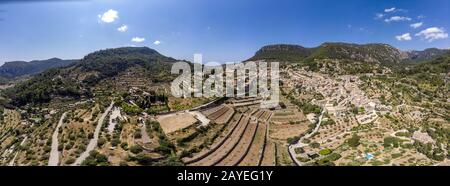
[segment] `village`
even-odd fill
[[[416,149],[410,147],[414,145],[415,140],[425,144],[430,143],[435,144],[434,140],[425,132],[416,131],[408,131],[407,128],[402,128],[389,120],[395,117],[407,117],[409,121],[416,123],[423,120],[428,113],[423,109],[415,109],[410,113],[402,114],[399,106],[387,105],[382,104],[377,98],[382,95],[376,95],[372,97],[367,96],[359,87],[364,83],[355,75],[345,75],[339,76],[310,72],[304,69],[298,69],[286,68],[283,74],[283,89],[296,97],[304,97],[308,94],[317,94],[314,99],[309,99],[310,103],[319,107],[322,112],[310,113],[306,115],[309,121],[315,125],[308,134],[304,134],[289,146],[289,152],[296,165],[310,165],[314,164],[325,165],[333,164],[338,165],[406,165],[412,164],[423,165],[432,165],[436,163],[441,163],[416,152]],[[400,149],[388,147],[391,140],[399,143]],[[414,106],[402,105],[409,108],[417,108]]]

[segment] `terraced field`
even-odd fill
[[[259,118],[260,120],[264,121],[268,121],[270,119],[271,115],[272,115],[270,111],[265,110],[261,115]]]
[[[252,98],[239,100],[232,100],[226,104],[224,104],[202,111],[208,119],[218,124],[226,124],[225,128],[210,148],[205,149],[191,157],[182,158],[184,163],[193,166],[233,166],[237,165],[246,166],[259,166],[264,160],[264,165],[275,165],[275,148],[272,143],[266,144],[268,140],[268,121],[272,115],[272,112],[266,109],[261,109],[257,106],[247,107],[232,107],[238,104],[252,104],[260,99]]]
[[[245,114],[250,115],[254,114],[258,109],[254,108],[250,108],[252,109],[248,109],[245,113]]]
[[[234,113],[234,109],[230,108],[228,108],[225,113],[224,113],[215,120],[216,123],[221,124],[227,123],[231,118],[232,117]]]
[[[225,107],[225,105],[221,105],[219,106],[207,109],[201,112],[206,116],[208,116],[221,109],[224,107]]]
[[[236,107],[244,107],[258,105],[262,102],[260,101],[252,101],[254,102],[244,103],[237,103],[233,105]]]
[[[187,157],[183,159],[184,162],[188,164],[194,163],[207,156],[216,150],[225,143],[225,142],[233,133],[236,129],[243,115],[239,113],[236,113],[231,121],[227,125],[223,132],[218,138],[214,144],[208,149],[206,149],[202,151],[196,155],[192,157]]]
[[[209,115],[206,115],[209,119],[214,120],[215,120],[224,114],[232,108],[226,107],[228,106],[224,106],[222,107],[218,110]]]
[[[258,127],[252,143],[250,148],[245,156],[239,164],[239,166],[255,166],[259,165],[261,160],[263,156],[264,149],[266,140],[267,124],[262,122],[258,124]]]
[[[234,166],[238,164],[247,153],[253,140],[258,126],[258,122],[254,120],[251,120],[249,124],[237,146],[227,155],[227,157],[218,163],[216,164],[219,166]]]
[[[249,123],[249,119],[251,119],[247,116],[244,116],[240,121],[237,126],[235,130],[233,132],[224,142],[222,146],[213,152],[211,154],[200,160],[191,164],[191,165],[198,166],[209,166],[214,165],[223,159],[224,159],[227,154],[234,149],[237,144],[240,140],[244,133]]]
[[[233,103],[238,103],[249,102],[254,101],[261,100],[261,98],[255,97],[251,98],[246,98],[242,99],[241,97],[241,99],[237,98],[231,101]]]
[[[275,145],[272,141],[267,141],[264,148],[264,151],[261,163],[260,165],[263,166],[275,166],[275,161],[276,157],[275,156],[276,152]]]

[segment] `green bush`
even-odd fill
[[[314,143],[310,143],[309,146],[313,148],[319,148],[320,146],[320,144],[316,142],[312,142]]]
[[[142,137],[141,132],[140,130],[136,130],[134,133],[134,138],[139,139]]]
[[[297,157],[297,160],[301,162],[308,162],[309,160],[309,158],[301,157]]]
[[[126,150],[127,148],[128,150],[128,143],[124,142],[123,141],[120,145],[122,149]]]
[[[134,159],[141,165],[151,165],[152,161],[152,158],[144,153],[142,152],[138,154],[137,155]]]
[[[341,155],[337,153],[332,153],[325,158],[329,159],[331,161],[335,161],[341,158]]]
[[[300,138],[301,137],[296,136],[295,137],[289,138],[288,137],[287,141],[289,144],[293,144],[297,143]]]
[[[135,154],[137,154],[143,151],[143,150],[140,146],[136,145],[132,145],[134,146],[131,146],[129,150],[131,150],[129,151]]]
[[[390,147],[398,147],[399,145],[400,139],[395,137],[387,137],[383,139],[385,140],[384,141],[383,145],[385,148]]]
[[[303,148],[296,148],[294,149],[295,153],[300,154],[305,152]]]
[[[332,151],[331,150],[326,148],[327,149],[323,149],[319,151],[319,154],[322,155],[327,155],[331,153]]]
[[[360,145],[360,137],[355,134],[356,135],[353,135],[349,140],[348,138],[347,142],[350,147],[356,147]]]
[[[88,157],[83,161],[81,165],[86,166],[105,166],[109,165],[108,157],[106,155],[102,154],[97,151],[94,150],[90,152]]]
[[[120,139],[118,138],[113,138],[112,142],[111,140],[111,144],[114,148],[115,147],[121,143]]]
[[[51,147],[49,146],[45,146],[44,149],[45,152],[50,152],[51,151]]]
[[[98,140],[97,146],[99,147],[102,147],[106,142],[107,140],[105,138],[101,138],[99,139]]]
[[[65,163],[67,165],[73,164],[75,162],[75,158],[70,158],[66,160]]]

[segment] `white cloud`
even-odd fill
[[[410,33],[407,33],[397,36],[394,37],[399,41],[407,41],[412,40]]]
[[[112,23],[113,22],[117,19],[119,18],[118,13],[118,12],[112,9],[109,9],[109,10],[101,15],[102,14],[98,15],[98,16],[102,22],[108,23]]]
[[[409,21],[413,20],[409,17],[393,16],[388,19],[385,19],[384,21],[389,23],[390,22],[395,21],[393,22],[404,21]]]
[[[390,8],[384,10],[386,13],[391,12],[395,12],[396,8],[394,7]]]
[[[410,27],[415,28],[415,29],[421,27],[423,24],[423,22],[420,22],[412,24],[411,23]]]
[[[127,25],[123,25],[120,27],[116,29],[120,32],[126,32],[128,30],[128,26]]]
[[[139,37],[133,37],[131,40],[131,41],[136,43],[140,43],[145,41],[145,38]]]
[[[155,45],[160,45],[161,43],[161,41],[157,40],[152,43]]]
[[[381,13],[376,13],[375,15],[375,19],[380,19],[384,17],[385,15]]]
[[[430,42],[440,39],[444,39],[448,38],[448,32],[447,34],[443,28],[431,27],[430,27],[414,35],[418,36],[423,38],[422,39],[428,40]]]

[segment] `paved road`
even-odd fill
[[[145,123],[144,123],[141,128],[141,135],[142,141],[145,145],[146,144],[151,142],[151,140],[147,132],[146,125]]]
[[[100,118],[98,122],[95,130],[93,139],[91,139],[86,149],[76,160],[72,165],[72,166],[76,166],[81,165],[82,162],[88,157],[90,152],[96,148],[98,140],[100,131],[101,131],[102,124],[105,118],[111,110],[113,106],[114,102],[111,102],[110,106],[107,108]]]
[[[120,111],[121,110],[117,107],[113,107],[115,108],[113,109],[108,123],[108,127],[107,128],[110,134],[113,134],[116,124],[120,121],[117,121],[122,118]],[[114,120],[114,121],[111,120],[115,119]]]
[[[52,136],[52,140],[50,156],[48,163],[48,166],[58,166],[59,160],[59,156],[58,145],[59,147],[58,138],[59,130],[63,123],[64,119],[66,116],[67,112],[66,112],[64,113],[63,113],[54,131]]]
[[[396,136],[396,133],[403,132],[408,132],[408,130],[405,129],[401,130],[395,131],[389,135],[392,137],[398,138],[403,140],[408,141],[411,143],[414,143],[414,140],[410,138],[402,136]]]
[[[20,150],[18,149],[13,159],[9,162],[8,166],[15,166],[15,161],[17,157]],[[28,137],[29,136],[25,136],[25,137],[20,144],[19,147],[23,145],[27,139]]]
[[[302,143],[303,140],[308,138],[315,134],[319,129],[322,121],[323,116],[325,113],[326,112],[325,109],[322,109],[321,115],[320,115],[317,123],[316,126],[312,132],[300,138],[296,144],[290,145],[288,149],[291,157],[295,163],[296,165],[301,166],[301,162],[297,160],[297,154],[295,153],[295,149],[298,148],[304,147],[308,145],[309,144]]]

